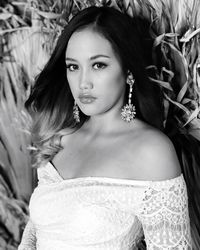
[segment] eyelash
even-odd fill
[[[76,68],[79,67],[75,64],[67,64],[66,67],[68,70],[72,72],[76,70],[74,69],[72,69],[70,68],[75,66]]]
[[[95,65],[99,65],[101,67],[98,67],[98,69],[102,69],[108,66],[104,63],[100,62],[97,62],[93,64],[93,69]]]
[[[97,62],[92,65],[92,66],[95,70],[102,69],[108,66],[104,63],[100,62]],[[66,67],[69,71],[73,72],[78,69],[78,65],[74,64],[67,64]],[[95,65],[98,65],[100,67],[95,68]],[[70,68],[73,67],[72,69]],[[75,70],[74,68],[75,66]]]

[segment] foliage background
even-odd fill
[[[31,119],[24,107],[24,103],[28,96],[35,77],[39,73],[51,54],[59,34],[70,18],[80,10],[93,5],[100,6],[104,5],[113,6],[132,16],[138,15],[151,22],[152,35],[155,40],[152,52],[153,63],[147,69],[154,72],[152,82],[162,86],[165,99],[165,119],[168,115],[171,102],[176,108],[175,116],[180,128],[200,140],[199,124],[200,96],[200,36],[200,0],[120,0],[35,0],[1,0],[0,5],[0,249],[16,249],[28,217],[27,203],[36,181],[35,173],[31,166],[30,143],[30,134],[28,129],[31,123]],[[156,53],[159,47],[161,57]]]

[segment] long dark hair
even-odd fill
[[[79,128],[89,118],[81,112],[81,123],[77,125],[74,121],[72,112],[73,110],[74,101],[67,79],[66,75],[65,54],[68,42],[72,34],[76,31],[84,28],[90,26],[97,32],[101,33],[111,44],[114,50],[119,56],[121,60],[124,72],[130,70],[133,74],[135,79],[133,101],[135,103],[138,117],[148,123],[159,129],[163,129],[161,97],[159,87],[149,81],[145,68],[146,66],[145,53],[140,47],[138,28],[134,20],[130,17],[113,8],[107,7],[93,7],[85,9],[77,14],[64,29],[59,39],[50,59],[43,70],[38,77],[33,88],[30,96],[26,103],[26,107],[34,114],[33,134],[34,136],[33,140],[37,148],[38,161],[48,161],[60,150],[59,139],[62,133],[65,128]]]

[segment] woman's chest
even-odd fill
[[[127,179],[133,179],[137,176],[133,175],[138,171],[134,166],[138,166],[139,158],[141,159],[138,154],[131,151],[129,147],[126,147],[123,142],[119,140],[111,141],[109,140],[103,143],[85,143],[80,141],[75,144],[73,143],[67,147],[65,147],[53,161],[54,165],[62,177],[66,179],[87,176],[102,176],[118,178]]]
[[[125,245],[137,238],[141,236],[141,224],[137,218],[137,214],[144,190],[132,187],[128,185],[114,184],[112,185],[106,181],[101,182],[100,180],[89,179],[85,180],[75,180],[64,182],[56,188],[52,186],[52,190],[49,186],[42,187],[35,191],[30,204],[30,212],[31,218],[37,227],[37,231],[45,237],[58,240],[59,239],[72,244],[94,244],[113,241],[115,245],[118,238],[120,243],[124,242]],[[113,249],[118,249],[117,247]]]
[[[98,232],[98,227],[102,227],[106,225],[111,227],[120,229],[121,226],[125,226],[126,222],[130,226],[137,215],[144,192],[144,188],[135,187],[135,188],[128,185],[112,184],[107,184],[105,180],[102,184],[99,180],[91,179],[74,179],[74,180],[61,183],[55,189],[55,186],[50,187],[41,187],[35,190],[30,203],[30,209],[31,217],[35,223],[42,226],[63,224],[71,228],[76,228],[77,231],[81,223],[84,228],[90,227],[93,225]]]

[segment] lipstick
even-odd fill
[[[81,103],[85,104],[89,104],[93,103],[96,99],[94,96],[86,94],[82,95],[79,95],[79,99]]]

